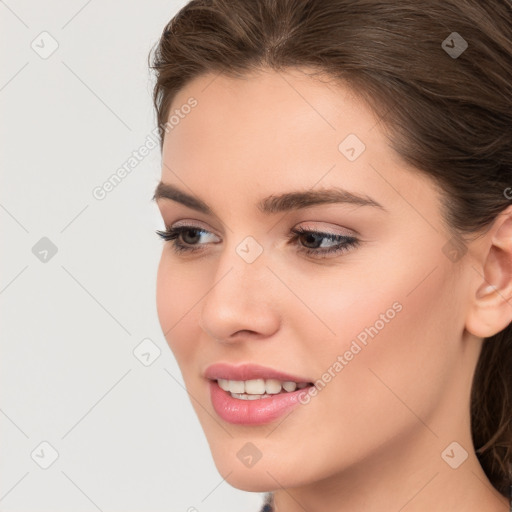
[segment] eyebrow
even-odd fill
[[[331,187],[333,188],[289,192],[278,195],[271,195],[261,200],[257,205],[258,209],[263,213],[268,214],[272,214],[310,207],[315,205],[341,203],[375,207],[387,211],[379,202],[367,196],[361,196],[338,187]],[[212,209],[202,200],[186,193],[173,185],[160,181],[155,190],[152,200],[166,199],[174,201],[195,210],[208,215],[215,215]]]

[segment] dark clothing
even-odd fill
[[[265,500],[260,512],[273,512],[273,494],[268,492],[265,496]]]

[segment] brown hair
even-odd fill
[[[328,76],[351,88],[373,111],[387,129],[390,144],[405,161],[432,178],[442,191],[444,219],[456,240],[484,231],[510,203],[503,190],[512,185],[512,5],[506,0],[429,0],[423,1],[362,0],[191,0],[165,26],[149,66],[157,72],[153,95],[162,147],[166,123],[173,98],[190,80],[210,71],[236,77],[264,68],[283,70],[288,67],[311,68],[319,76]],[[512,465],[512,327],[511,323],[500,333],[485,339],[474,376],[471,394],[471,421],[473,441],[480,462],[489,479],[499,492],[508,497]]]

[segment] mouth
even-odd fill
[[[290,374],[273,368],[251,363],[236,365],[221,362],[212,364],[202,373],[205,378],[212,380],[219,381],[219,385],[226,381],[238,383],[227,389],[236,393],[255,393],[264,394],[266,391],[266,382],[270,380],[268,392],[270,395],[278,391],[276,381],[278,381],[281,387],[286,390],[291,387],[293,382],[297,386],[303,386],[311,383],[309,378],[297,375]],[[245,382],[249,383],[247,391],[245,388]],[[265,388],[261,385],[264,380]],[[244,383],[243,389],[240,382]]]
[[[268,399],[276,395],[292,393],[298,390],[313,386],[313,382],[307,382],[283,381],[273,378],[265,379],[261,378],[246,380],[233,380],[220,378],[218,379],[210,379],[218,384],[221,389],[229,393],[232,398],[243,400],[249,400]]]
[[[234,365],[222,362],[218,362],[207,367],[202,375],[209,383],[210,397],[213,408],[220,418],[230,423],[248,425],[258,425],[271,422],[276,420],[288,411],[303,403],[306,396],[310,392],[309,388],[314,386],[313,382],[307,377],[285,373],[280,370],[251,363]]]
[[[306,397],[309,392],[309,388],[315,386],[310,382],[281,381],[274,379],[252,379],[245,381],[228,380],[220,379],[209,379],[210,400],[214,410],[220,418],[230,423],[249,426],[253,426],[265,424],[275,421],[283,415],[300,404],[309,403]]]

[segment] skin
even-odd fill
[[[195,97],[199,104],[164,137],[162,180],[200,198],[210,206],[216,216],[203,214],[169,199],[156,200],[166,227],[184,221],[210,232],[198,239],[199,253],[179,256],[165,241],[157,274],[157,307],[160,324],[179,367],[220,474],[235,488],[256,492],[275,491],[275,509],[282,512],[472,511],[507,512],[507,500],[492,487],[476,458],[471,439],[469,419],[470,386],[484,337],[500,332],[512,319],[512,309],[507,301],[512,295],[512,225],[510,208],[498,217],[490,229],[467,245],[467,253],[454,263],[442,249],[451,237],[441,216],[439,193],[429,178],[403,163],[390,146],[382,123],[345,87],[315,80],[299,69],[278,73],[266,69],[239,79],[209,73],[190,82],[175,96],[171,111]],[[287,417],[259,426],[233,425],[222,420],[213,409],[203,372],[212,362],[255,363],[292,373],[311,381],[319,379],[365,328],[373,324],[397,302],[403,307],[308,404],[296,407]],[[256,209],[257,202],[267,195],[336,186],[373,198],[386,209],[342,204],[319,205],[291,212],[266,215]],[[309,247],[305,236],[291,244],[286,237],[294,227],[356,235],[361,245],[323,259],[301,253],[299,247]],[[366,150],[352,163],[337,149],[340,142],[351,132],[364,142]],[[249,264],[235,252],[239,243],[250,234],[264,250],[254,262]],[[468,452],[468,458],[455,470],[440,455],[454,440]],[[253,467],[245,467],[236,455],[246,442],[254,443],[263,456]]]

